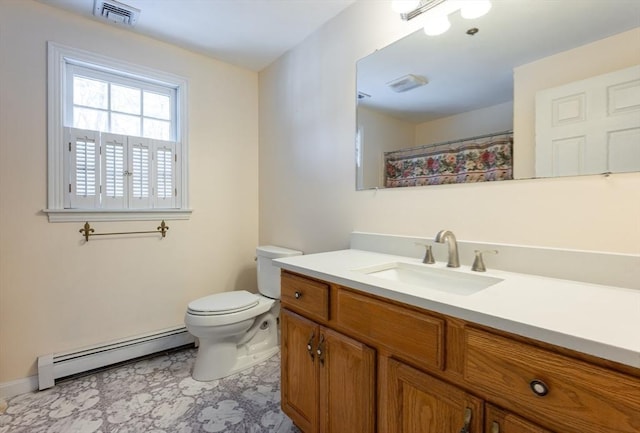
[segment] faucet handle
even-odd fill
[[[483,253],[495,254],[499,254],[497,250],[474,250],[475,254],[475,258],[471,269],[473,271],[481,272],[485,272],[486,268],[483,259]]]
[[[422,262],[426,264],[433,264],[436,262],[435,261],[432,250],[432,245],[430,244],[417,242],[414,244],[418,245],[423,246],[426,248],[425,253],[425,255]]]

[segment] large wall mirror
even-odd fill
[[[426,170],[428,155],[440,154],[439,164],[455,163],[455,152],[469,148],[486,161],[503,158],[512,165],[488,180],[500,180],[602,173],[640,171],[640,0],[493,0],[491,11],[481,18],[466,20],[457,13],[449,15],[451,26],[443,35],[429,36],[420,30],[357,61],[356,187],[362,189],[433,184],[429,181],[389,184],[390,160],[408,172]],[[425,157],[420,168],[406,162],[417,157]],[[499,144],[490,152],[480,145],[489,142]],[[593,112],[596,104],[602,105],[603,115]],[[439,183],[462,183],[458,180]],[[603,121],[602,116],[614,119]]]

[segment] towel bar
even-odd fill
[[[142,231],[122,232],[100,233],[95,233],[95,229],[91,227],[89,223],[85,222],[84,226],[79,231],[84,237],[87,242],[89,241],[89,237],[92,236],[120,235],[131,234],[139,234],[160,233],[163,238],[166,237],[166,233],[169,229],[169,228],[162,219],[161,225],[157,227],[156,231]]]

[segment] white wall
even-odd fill
[[[411,147],[415,145],[415,123],[403,120],[363,107],[359,107],[357,116],[358,126],[362,135],[362,157],[363,175],[362,188],[373,188],[384,185],[384,152]]]
[[[63,351],[182,324],[187,302],[213,292],[256,287],[254,258],[258,237],[258,192],[257,175],[258,73],[234,67],[110,25],[69,14],[34,1],[1,0],[0,11],[0,382],[8,382],[34,374],[37,355]],[[185,77],[189,80],[190,200],[194,212],[190,221],[167,221],[170,229],[165,240],[155,235],[92,238],[86,245],[81,239],[79,223],[49,223],[41,210],[46,208],[46,44],[49,40]],[[154,230],[160,221],[93,223],[98,232],[141,230]]]
[[[458,140],[470,137],[504,131],[513,130],[513,102],[506,102],[500,104],[454,115],[423,123],[416,126],[416,145],[430,144],[454,140]]]
[[[353,230],[433,237],[439,229],[450,228],[463,240],[494,242],[631,253],[640,253],[640,173],[618,174],[606,178],[599,176],[420,187],[384,190],[354,191],[355,64],[357,60],[414,30],[417,24],[402,22],[389,8],[389,3],[362,1],[356,3],[260,74],[260,240],[298,248],[308,253],[348,247],[348,235]]]

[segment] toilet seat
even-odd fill
[[[247,291],[236,291],[219,293],[194,300],[188,304],[188,313],[194,315],[202,316],[223,315],[240,312],[254,307],[259,304],[260,297]]]
[[[188,308],[185,314],[185,321],[188,330],[190,326],[195,327],[205,326],[203,327],[211,327],[228,325],[238,323],[245,320],[253,320],[258,316],[268,311],[272,308],[276,301],[263,296],[255,295],[258,299],[257,304],[239,311],[223,313],[213,313],[205,311],[192,311]]]

